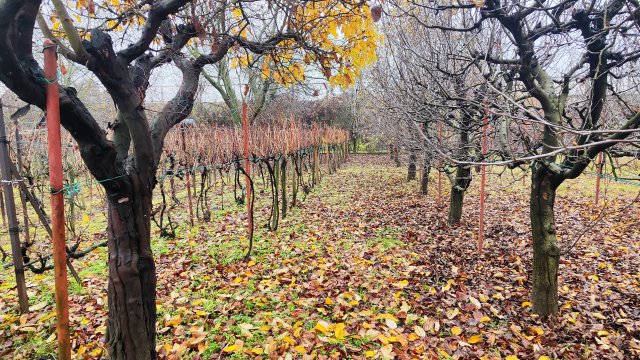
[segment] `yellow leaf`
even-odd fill
[[[417,335],[422,338],[425,337],[426,337],[426,333],[424,329],[420,326],[419,325],[415,325],[414,327],[414,331],[416,334]]]
[[[56,316],[56,313],[54,312],[49,312],[49,313],[45,315],[38,319],[38,322],[44,322]]]
[[[456,335],[460,335],[462,333],[462,329],[459,327],[456,326],[452,328],[451,331],[452,334],[458,336]]]
[[[532,303],[528,301],[524,301],[526,302],[523,302],[521,306],[522,308],[531,307],[532,305]]]
[[[401,289],[407,287],[409,283],[408,280],[403,280],[398,282],[394,285],[397,287]]]
[[[299,345],[294,348],[298,353],[302,354],[306,354],[306,349],[303,345]]]
[[[247,265],[249,267],[250,267],[256,264],[256,262],[252,260],[248,262]]]
[[[530,331],[538,335],[542,335],[544,334],[544,330],[540,327],[533,326],[529,328]]]
[[[168,327],[174,326],[180,324],[181,320],[181,319],[180,315],[176,315],[169,320],[165,322],[165,326]]]
[[[97,348],[90,352],[90,356],[93,358],[101,358],[101,356],[103,353],[103,349],[101,348]]]
[[[398,321],[396,317],[388,313],[384,313],[386,314],[383,314],[376,316],[376,320],[383,319],[390,319],[397,322]]]
[[[223,351],[227,353],[231,353],[236,351],[237,349],[238,351],[239,346],[234,344],[235,345],[231,345],[224,348]]]
[[[327,333],[329,325],[328,324],[326,321],[321,320],[317,322],[314,328],[314,329],[323,333]]]
[[[439,348],[437,348],[438,353],[440,353],[440,355],[441,355],[448,358],[449,356],[449,354],[445,351]]]
[[[371,358],[375,356],[375,352],[374,350],[370,350],[365,352],[365,355],[367,358]]]
[[[260,355],[264,352],[263,351],[262,349],[258,347],[255,347],[251,349],[251,353],[256,355]]]
[[[545,355],[541,356],[537,359],[540,360],[551,360],[550,357],[549,357]]]
[[[480,321],[481,323],[490,322],[491,320],[491,318],[486,316],[485,316],[481,318]]]
[[[514,355],[510,355],[506,357],[505,360],[518,360],[520,359],[516,356]]]
[[[596,312],[593,312],[592,315],[594,317],[597,319],[604,320],[606,320],[606,317],[600,313]]]
[[[287,336],[285,336],[283,340],[290,345],[294,345],[295,343],[295,342],[291,337]]]
[[[345,337],[345,333],[344,328],[345,330],[345,324],[343,323],[337,323],[334,332],[336,338],[340,340],[343,340]]]
[[[474,335],[470,337],[467,340],[468,343],[473,344],[477,343],[483,340],[481,335]]]
[[[364,310],[366,311],[361,311],[357,314],[364,317],[366,317],[371,315],[374,313],[370,310]]]
[[[331,298],[327,297],[325,300],[325,304],[328,305],[333,305],[334,303],[334,302]]]
[[[605,330],[601,330],[597,332],[597,335],[601,337],[605,337],[609,335],[609,332]]]
[[[89,217],[86,213],[83,217],[83,223],[85,223],[85,224],[89,222]]]

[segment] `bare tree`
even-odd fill
[[[474,2],[446,1],[395,3],[394,12],[416,19],[422,26],[432,30],[458,34],[473,34],[478,42],[465,54],[503,79],[499,82],[487,81],[485,95],[479,99],[489,100],[491,111],[499,120],[501,151],[495,152],[496,158],[481,161],[512,166],[530,163],[532,175],[530,199],[530,216],[534,248],[532,297],[536,314],[544,316],[558,313],[557,274],[561,252],[557,242],[554,207],[556,190],[564,181],[580,176],[597,155],[620,143],[637,142],[640,113],[626,92],[636,88],[637,71],[634,66],[640,56],[637,40],[639,3],[635,1],[613,0],[506,1],[488,0]],[[624,116],[604,123],[603,109],[610,99]],[[472,22],[448,25],[434,20],[440,16],[469,17]],[[427,17],[416,15],[423,12],[433,15]]]
[[[156,183],[155,174],[159,164],[165,137],[170,129],[188,116],[192,109],[199,84],[199,78],[205,66],[219,62],[233,48],[243,49],[258,56],[277,53],[283,49],[308,53],[331,75],[332,56],[310,34],[313,26],[320,26],[318,18],[298,11],[297,4],[289,2],[270,2],[268,7],[256,5],[254,1],[204,1],[170,0],[121,2],[122,8],[100,7],[93,2],[85,2],[84,14],[92,14],[83,23],[73,24],[62,1],[56,0],[43,4],[38,0],[18,1],[0,1],[0,81],[25,101],[45,109],[45,84],[56,79],[46,79],[33,54],[33,42],[36,29],[55,41],[60,51],[66,58],[91,71],[106,89],[117,108],[116,118],[111,127],[111,139],[78,97],[75,88],[60,86],[60,107],[62,126],[69,131],[79,146],[82,158],[92,176],[101,181],[108,197],[109,299],[109,316],[106,336],[111,359],[155,359],[156,311],[155,293],[156,274],[150,241],[150,219],[152,191]],[[183,76],[178,92],[152,119],[148,119],[144,106],[151,73],[164,65],[176,67]],[[333,16],[340,22],[344,14],[349,14],[351,21],[361,18],[363,4],[337,0],[332,2]],[[262,39],[253,39],[243,31],[255,25],[260,26],[267,20],[277,23]],[[196,39],[209,42],[209,52],[192,56],[183,51],[187,43]],[[224,16],[228,17],[237,16],[222,29],[210,26]],[[54,26],[48,27],[47,18],[55,18]],[[123,36],[111,37],[115,31],[123,31]]]

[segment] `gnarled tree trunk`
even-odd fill
[[[108,283],[109,303],[109,313],[106,337],[111,359],[155,359],[156,313],[156,272],[150,242],[150,224],[149,211],[151,204],[151,189],[137,189],[126,195],[109,196],[108,215],[109,279]]]
[[[448,224],[458,224],[461,220],[463,211],[464,195],[471,181],[471,167],[459,165],[457,168],[454,183],[451,189],[449,213],[448,216]]]
[[[554,214],[554,204],[557,185],[552,181],[551,175],[545,168],[537,168],[532,170],[532,181],[530,199],[530,212],[533,241],[533,283],[532,296],[535,313],[541,316],[547,316],[557,314],[558,308],[557,276],[560,251],[557,242]]]

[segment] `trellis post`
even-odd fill
[[[20,239],[19,236],[19,229],[13,193],[11,173],[9,163],[8,141],[7,140],[4,120],[2,112],[2,104],[0,101],[0,165],[2,173],[2,187],[6,196],[6,213],[9,227],[8,230],[11,244],[12,256],[16,281],[20,312],[26,314],[29,310],[29,301],[27,293]]]
[[[64,195],[61,148],[61,136],[59,102],[59,87],[58,83],[56,46],[51,40],[44,40],[44,53],[46,89],[46,106],[47,128],[48,157],[51,194],[51,220],[53,248],[55,293],[57,322],[58,355],[60,360],[67,360],[71,358],[71,352],[69,330],[68,287],[66,268],[65,226],[64,215]]]

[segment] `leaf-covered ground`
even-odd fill
[[[417,193],[417,182],[406,183],[404,168],[391,167],[384,156],[356,156],[336,174],[330,175],[290,214],[276,233],[258,229],[252,261],[241,261],[246,247],[242,207],[217,212],[214,221],[189,229],[181,229],[176,240],[154,239],[158,276],[158,351],[161,358],[210,359],[227,358],[389,358],[580,359],[628,359],[640,357],[640,222],[640,206],[633,202],[638,188],[608,184],[605,206],[593,207],[593,180],[589,177],[563,185],[557,199],[558,224],[563,250],[560,271],[560,316],[547,323],[531,314],[529,299],[531,255],[526,188],[521,179],[508,173],[489,177],[485,250],[481,255],[476,249],[478,202],[476,186],[466,198],[464,223],[450,228],[446,223],[447,201],[436,197],[436,180],[433,176],[428,197]],[[51,275],[28,275],[32,314],[18,316],[11,271],[0,271],[0,358],[30,359],[55,354],[54,320]],[[101,358],[106,317],[106,255],[103,249],[76,263],[83,279],[82,288],[72,282],[70,295],[74,354],[78,358]],[[265,224],[269,209],[262,207],[257,222]]]

